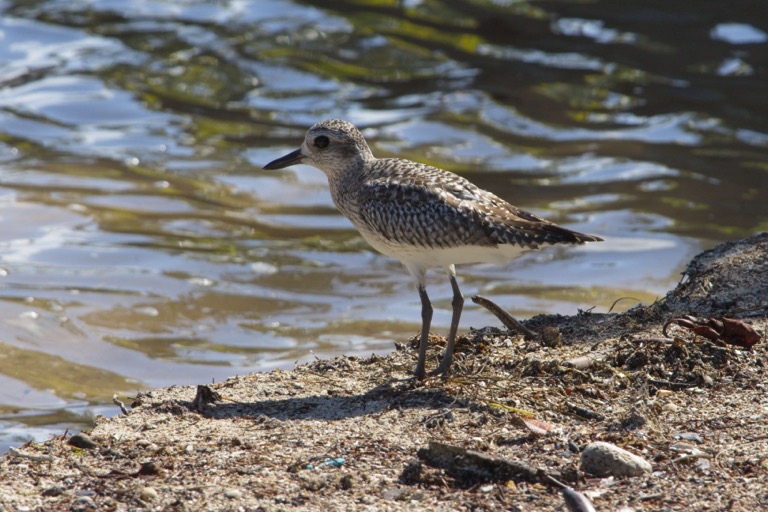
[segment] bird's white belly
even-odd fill
[[[399,260],[408,266],[421,267],[419,268],[446,267],[456,264],[475,263],[491,263],[502,264],[520,255],[529,249],[514,245],[486,246],[459,246],[446,248],[422,247],[411,245],[396,244],[391,242],[361,231],[364,238],[378,251],[386,255]]]

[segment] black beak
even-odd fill
[[[272,170],[284,168],[293,165],[301,163],[305,158],[300,149],[298,149],[288,154],[269,163],[263,167],[266,170]]]

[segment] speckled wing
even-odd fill
[[[390,168],[363,181],[359,196],[360,216],[367,230],[393,243],[430,248],[447,248],[463,246],[495,246],[509,244],[534,249],[542,244],[565,243],[581,243],[593,239],[587,235],[581,235],[555,225],[533,214],[517,208],[490,193],[479,188],[460,176],[428,166],[404,160],[379,160],[380,164]],[[399,171],[392,172],[392,166]]]
[[[473,209],[460,207],[450,194],[437,190],[420,181],[394,182],[384,178],[367,182],[361,192],[360,215],[368,231],[394,244],[430,248],[447,248],[465,245],[490,246],[495,245],[482,226],[481,217]]]

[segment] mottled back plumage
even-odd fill
[[[359,208],[359,215],[352,219],[355,224],[364,224],[366,229],[377,232],[389,240],[401,244],[411,244],[426,248],[445,248],[463,246],[483,246],[516,245],[533,250],[544,244],[565,243],[579,243],[594,241],[596,237],[581,234],[562,228],[531,213],[517,208],[493,194],[478,188],[463,177],[426,165],[402,159],[376,159],[363,173],[364,178],[359,185],[359,197],[354,200]]]

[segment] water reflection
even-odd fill
[[[759,25],[754,2],[708,4],[705,15],[698,2],[497,2],[474,0],[405,2],[173,1],[7,1],[0,2],[0,284],[0,377],[6,385],[0,400],[5,444],[108,411],[112,393],[177,383],[196,383],[328,354],[385,351],[418,330],[418,301],[400,264],[373,253],[332,206],[323,174],[306,166],[267,174],[261,165],[295,147],[307,127],[322,118],[343,117],[361,126],[378,156],[403,156],[458,172],[514,203],[580,231],[603,235],[608,241],[578,250],[529,254],[506,266],[478,265],[459,270],[466,293],[484,292],[519,315],[609,308],[621,296],[651,302],[674,283],[687,258],[704,247],[766,229],[766,90],[768,27]],[[436,307],[434,327],[448,326],[451,288],[441,279],[429,284]],[[494,323],[493,317],[469,307],[462,326]]]

